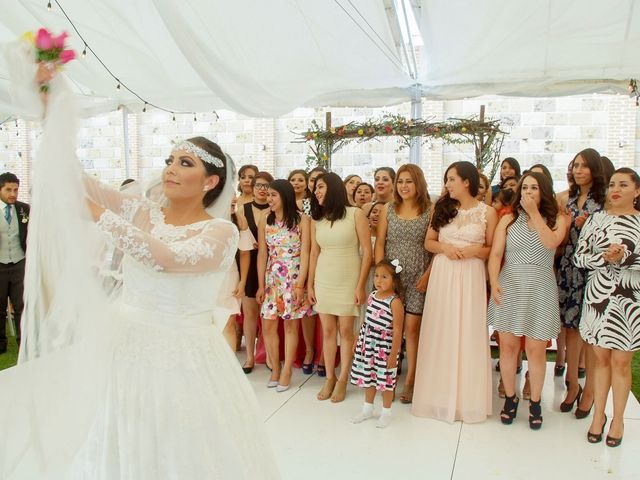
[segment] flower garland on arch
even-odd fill
[[[401,150],[410,146],[413,139],[420,138],[422,142],[432,139],[440,139],[449,144],[474,144],[477,168],[481,171],[489,170],[490,178],[495,175],[501,147],[506,133],[500,129],[499,120],[479,120],[475,118],[463,119],[454,118],[440,122],[433,122],[423,119],[408,119],[400,115],[387,114],[378,119],[368,119],[363,122],[353,122],[337,127],[324,128],[315,120],[311,121],[311,126],[307,131],[297,134],[298,138],[293,143],[308,143],[313,155],[307,156],[307,165],[311,168],[315,166],[329,167],[332,155],[348,143],[377,140],[381,137],[399,137],[401,141],[399,148]]]

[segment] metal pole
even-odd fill
[[[421,89],[420,84],[416,84],[411,87],[411,119],[422,119],[422,106]],[[418,165],[421,165],[422,142],[420,137],[414,137],[411,142],[410,151],[410,163]]]
[[[126,107],[123,107],[122,110],[123,135],[124,157],[125,179],[131,178],[130,167],[130,153],[129,136],[128,117],[128,113]]]

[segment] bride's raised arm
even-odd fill
[[[83,182],[87,197],[97,204],[108,210],[110,210],[118,214],[122,214],[125,206],[133,203],[125,200],[142,200],[142,196],[119,191],[101,182],[96,178],[84,172],[83,175]]]
[[[231,223],[223,220],[211,221],[202,230],[194,232],[184,240],[168,243],[145,231],[109,210],[105,210],[101,213],[92,209],[97,220],[97,225],[100,230],[108,235],[113,244],[139,262],[160,272],[187,273],[205,273],[228,269],[234,261],[239,236],[237,228]]]

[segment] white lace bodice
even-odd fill
[[[480,201],[477,206],[466,210],[459,209],[455,218],[448,224],[440,228],[438,241],[451,244],[457,247],[463,247],[471,245],[485,245],[485,240],[487,220],[486,217],[487,205]]]
[[[113,245],[127,254],[123,263],[123,282],[122,299],[124,303],[135,307],[169,314],[194,315],[212,311],[218,300],[217,292],[233,263],[238,244],[238,230],[232,223],[221,219],[213,219],[182,226],[173,226],[165,222],[164,215],[159,205],[143,199],[123,197],[115,204],[106,205],[113,210],[106,210],[96,224]],[[107,203],[103,196],[101,204]]]

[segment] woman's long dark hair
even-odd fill
[[[448,190],[436,203],[431,224],[431,228],[438,232],[442,227],[450,223],[458,213],[459,201],[451,197]],[[447,169],[444,176],[444,183],[446,184],[448,171],[455,169],[458,176],[469,182],[469,192],[472,197],[477,197],[479,182],[479,173],[475,165],[466,161],[452,163]]]
[[[521,176],[521,168],[519,163],[515,158],[511,157],[506,157],[501,163],[500,168],[501,166],[501,170],[504,163],[508,163],[515,171],[515,175],[514,176],[519,180]],[[503,180],[500,173],[500,182],[501,184]]]
[[[290,230],[296,227],[300,222],[300,214],[297,208],[295,192],[289,180],[279,179],[269,183],[269,189],[275,190],[279,194],[283,212],[283,219],[288,229]],[[274,225],[276,221],[276,217],[275,212],[271,211],[267,217],[267,225]]]
[[[531,166],[526,173],[534,169],[534,168],[538,168],[542,170],[544,175],[546,176],[551,183],[552,187],[553,185],[553,178],[551,173],[547,167],[543,164],[539,163]]]
[[[301,169],[297,169],[290,171],[286,180],[291,181],[291,179],[294,175],[299,174],[303,176],[305,180],[306,184],[305,189],[305,197],[303,198],[309,198],[311,193],[308,187],[308,178],[309,176],[305,170]]]
[[[347,196],[346,189],[340,177],[333,172],[329,172],[318,177],[315,182],[313,195],[311,197],[311,216],[316,221],[324,219],[330,221],[332,225],[334,221],[342,219],[346,216],[347,207],[350,206]],[[319,204],[315,195],[315,191],[319,181],[322,181],[327,187],[324,199],[323,205]]]
[[[541,215],[545,220],[548,227],[553,230],[555,228],[557,216],[559,211],[558,205],[554,193],[552,185],[547,176],[541,173],[528,171],[521,178],[512,203],[513,207],[513,219],[506,228],[508,228],[516,221],[520,214],[526,213],[520,205],[522,195],[522,183],[528,177],[533,177],[538,183],[540,194],[540,204],[538,208]]]
[[[602,154],[601,159],[603,169],[603,173],[605,180],[605,185],[608,187],[609,182],[614,173],[616,169],[614,165],[610,159]]]
[[[594,201],[602,205],[604,204],[606,197],[606,191],[607,187],[602,163],[600,154],[594,148],[587,148],[576,154],[572,161],[575,166],[575,161],[579,155],[586,161],[587,165],[590,170],[592,178],[592,185],[589,192]],[[569,192],[569,197],[574,197],[578,196],[580,192],[580,188],[576,183],[572,173],[573,182],[570,187]]]

